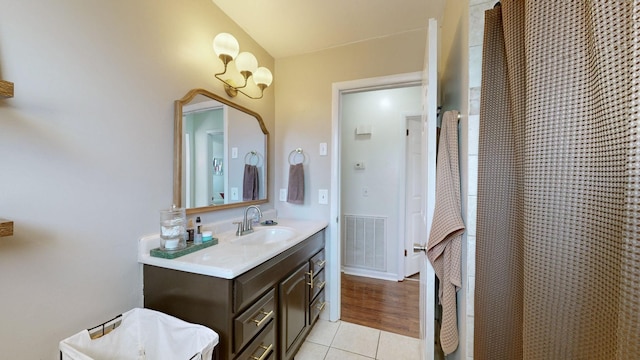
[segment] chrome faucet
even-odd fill
[[[251,205],[246,208],[244,213],[244,217],[242,222],[235,222],[238,226],[236,233],[237,236],[241,236],[253,232],[252,223],[252,219],[247,217],[250,209],[255,209],[258,213],[260,218],[262,218],[262,214],[260,208],[255,205]]]

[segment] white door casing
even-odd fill
[[[437,91],[438,87],[437,68],[437,50],[438,44],[437,21],[429,18],[424,69],[422,75],[423,92],[424,96],[423,105],[423,140],[422,145],[424,153],[422,169],[425,189],[423,199],[424,215],[422,219],[425,227],[425,238],[421,243],[425,248],[431,227],[435,205],[436,181],[436,143],[437,121]],[[424,360],[433,360],[435,349],[434,337],[435,321],[435,272],[429,261],[427,261],[426,252],[421,252],[422,256],[420,268],[420,325],[421,329],[420,336],[423,350],[422,354]]]

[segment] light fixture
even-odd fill
[[[214,74],[216,78],[224,83],[225,92],[231,97],[235,97],[239,92],[252,99],[259,99],[263,97],[264,90],[272,83],[273,79],[272,73],[266,67],[258,67],[258,62],[254,55],[249,52],[239,52],[239,46],[238,42],[231,34],[225,33],[220,33],[213,39],[213,49],[216,54],[224,64],[224,71],[220,73]],[[221,77],[227,73],[228,66],[234,60],[235,67],[242,77],[244,83],[240,86],[236,86],[235,81],[231,78],[224,79]],[[252,96],[246,90],[249,83],[249,78],[251,78],[253,83],[257,86],[260,92],[260,96]]]

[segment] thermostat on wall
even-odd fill
[[[370,135],[372,131],[371,126],[372,125],[358,125],[356,128],[356,135]]]

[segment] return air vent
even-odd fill
[[[379,217],[356,215],[344,215],[344,222],[343,245],[343,265],[358,268],[382,271],[386,271],[386,238],[387,218]]]

